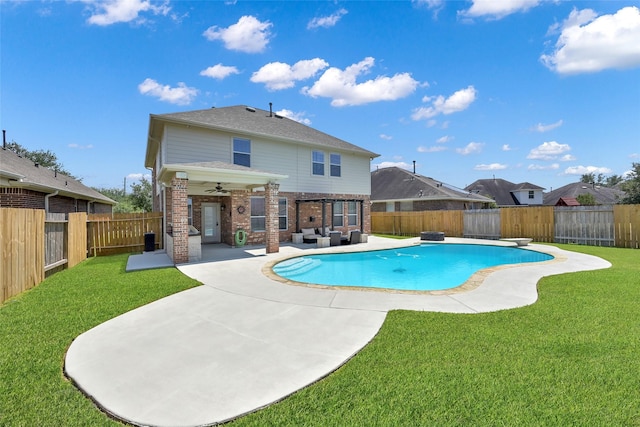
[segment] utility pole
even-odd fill
[[[124,177],[123,190],[123,195],[126,196],[126,177]]]

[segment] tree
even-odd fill
[[[587,206],[593,206],[597,204],[596,201],[595,196],[589,193],[585,193],[577,196],[576,199],[580,204],[580,205]]]
[[[635,163],[635,161],[632,165],[632,170],[629,175],[628,179],[622,184],[622,189],[625,191],[626,195],[621,201],[622,204],[640,204],[640,163]]]
[[[49,150],[44,150],[40,149],[31,151],[22,146],[15,141],[7,142],[7,149],[14,152],[20,156],[29,159],[40,166],[55,170],[62,174],[66,175],[72,178],[77,179],[68,171],[64,168],[63,164],[59,162],[56,155]]]
[[[131,184],[132,191],[129,198],[133,206],[138,210],[144,212],[152,212],[152,187],[150,181],[143,177],[140,179],[139,183],[135,183]]]

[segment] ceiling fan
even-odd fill
[[[217,183],[217,185],[215,188],[211,189],[205,190],[206,192],[215,193],[213,192],[220,193],[228,193],[229,191],[224,189],[221,185],[221,183]]]

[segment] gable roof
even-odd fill
[[[600,186],[579,182],[575,183],[571,183],[544,194],[543,197],[543,205],[556,205],[560,198],[575,198],[583,194],[590,194],[594,196],[596,203],[601,204],[615,204],[625,197],[625,192],[614,188]]]
[[[298,144],[300,143],[355,153],[373,158],[380,155],[295,121],[268,111],[242,105],[234,106],[157,115],[151,114],[150,119],[147,149],[145,163],[146,167],[152,167],[160,138],[163,123],[174,123],[227,132],[235,133],[239,135],[265,137]]]
[[[58,191],[58,195],[79,199],[98,202],[113,205],[118,203],[106,196],[91,188],[86,186],[79,181],[68,176],[42,166],[36,165],[32,160],[19,156],[10,150],[0,149],[0,187],[9,187],[24,188],[45,193],[51,193]]]
[[[493,198],[498,206],[511,206],[520,204],[513,194],[514,191],[544,190],[542,189],[544,188],[527,182],[516,184],[503,179],[496,178],[492,179],[480,179],[465,187],[465,190],[482,195]]]
[[[376,170],[371,173],[371,201],[412,200],[453,200],[469,202],[489,203],[494,201],[479,194],[473,194],[429,177],[419,175],[398,167],[389,167]]]
[[[555,205],[556,206],[580,206],[580,204],[577,200],[576,198],[570,197],[560,197]]]

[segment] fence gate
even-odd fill
[[[588,206],[566,207],[556,207],[554,214],[555,220],[554,241],[557,243],[572,243],[585,245],[602,246],[614,246],[615,242],[613,205],[605,206]]]

